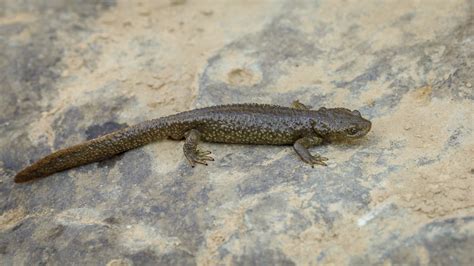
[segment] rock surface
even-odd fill
[[[131,265],[180,264],[185,265],[231,264],[262,265],[322,264],[351,265],[390,263],[416,265],[463,265],[474,264],[474,68],[474,9],[472,1],[230,1],[113,1],[107,0],[73,1],[30,1],[0,0],[0,265],[52,264]],[[311,168],[301,162],[290,147],[273,147],[205,144],[217,160],[207,167],[190,168],[182,153],[182,142],[163,141],[131,151],[110,160],[70,170],[27,184],[14,184],[12,177],[23,167],[50,152],[138,122],[198,107],[235,102],[257,102],[289,105],[294,98],[312,106],[342,106],[360,111],[373,122],[373,129],[365,139],[356,144],[327,145],[316,149],[331,160],[328,167]]]

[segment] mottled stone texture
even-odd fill
[[[66,0],[38,1],[0,0],[0,265],[48,264],[151,265],[161,264],[198,265],[232,264],[257,265],[329,264],[346,265],[386,264],[433,265],[474,265],[474,66],[474,9],[472,1],[185,1],[111,1],[107,0],[73,1]],[[29,163],[55,150],[137,122],[198,107],[239,102],[255,102],[288,105],[296,99],[313,106],[344,107],[358,110],[373,121],[373,129],[363,141],[351,144],[327,145],[316,149],[331,160],[328,166],[312,168],[300,161],[290,147],[278,147],[205,144],[217,160],[208,166],[189,167],[182,153],[182,142],[164,141],[131,151],[110,160],[74,169],[28,184],[13,184],[13,175]]]

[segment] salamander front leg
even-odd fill
[[[291,105],[292,108],[304,110],[309,110],[313,107],[312,106],[306,105],[302,103],[298,100],[294,100]]]
[[[322,139],[320,137],[316,136],[308,136],[299,139],[295,142],[293,146],[296,153],[300,156],[303,161],[309,164],[310,164],[313,168],[315,164],[326,166],[327,164],[324,162],[328,160],[328,159],[319,155],[319,154],[312,155],[308,150],[308,148],[315,146],[316,146],[322,143]]]
[[[213,157],[207,156],[212,153],[209,151],[205,151],[198,149],[198,145],[200,141],[200,133],[197,129],[193,129],[185,133],[185,142],[183,148],[184,154],[187,159],[193,168],[197,163],[207,165],[207,161],[214,161]]]

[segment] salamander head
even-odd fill
[[[352,111],[344,108],[321,108],[317,111],[318,117],[313,127],[317,134],[321,135],[324,139],[330,139],[343,140],[359,138],[364,136],[371,130],[371,122],[361,116],[360,112],[356,110]]]

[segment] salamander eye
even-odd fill
[[[350,128],[346,131],[348,135],[356,135],[359,131],[357,127],[352,127]]]

